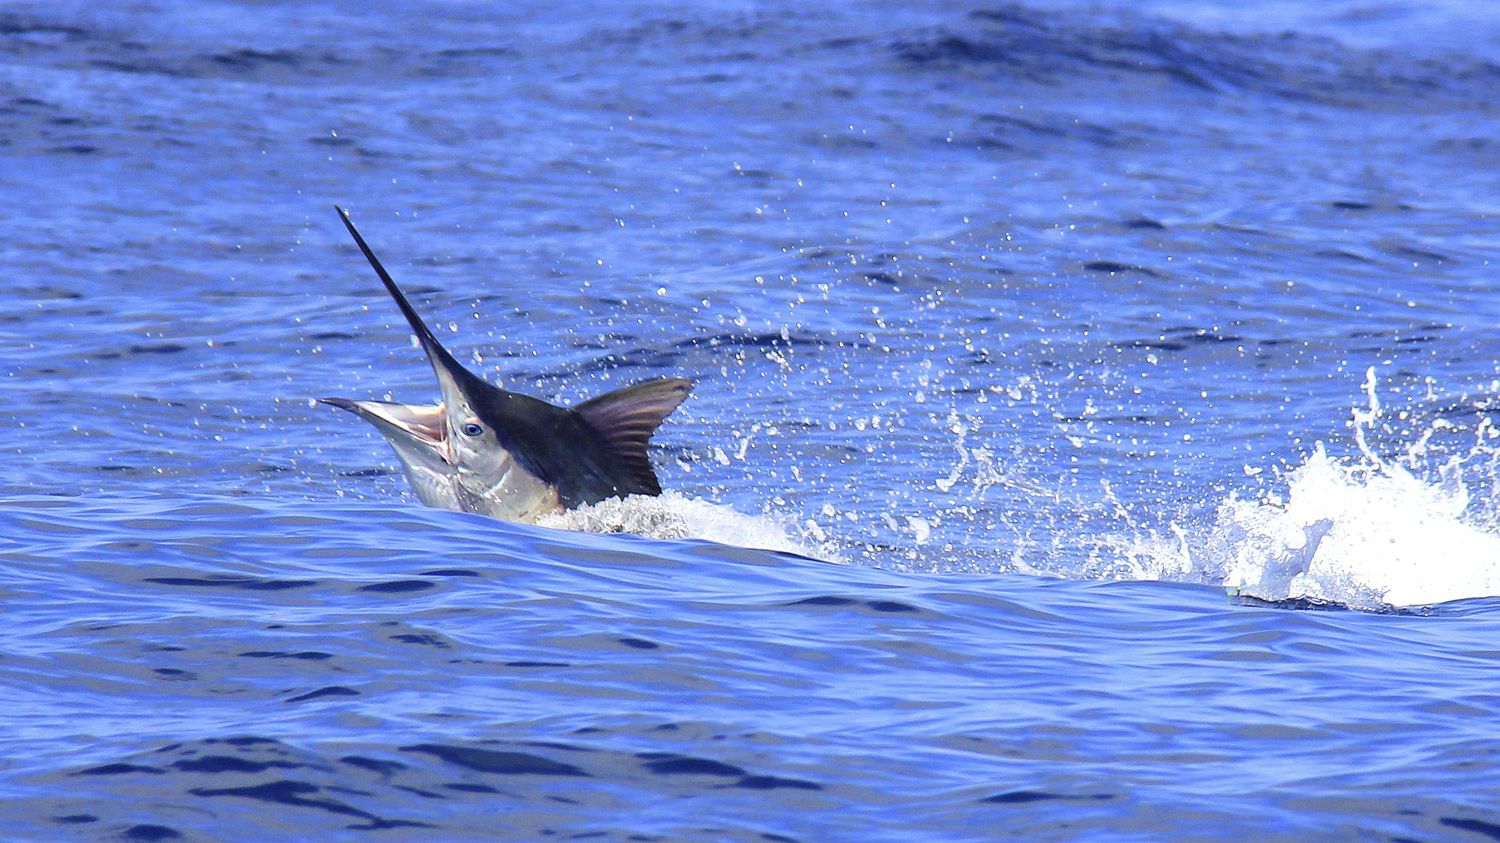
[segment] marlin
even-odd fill
[[[693,383],[686,378],[667,377],[630,385],[567,408],[527,395],[496,387],[464,368],[436,339],[350,220],[348,213],[335,205],[343,223],[408,322],[435,373],[442,402],[435,405],[414,405],[383,401],[322,398],[322,402],[351,412],[373,425],[392,446],[416,495],[425,505],[531,523],[546,514],[628,495],[660,495],[661,488],[647,452],[651,435],[690,393]]]

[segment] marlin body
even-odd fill
[[[372,424],[390,442],[417,497],[428,506],[487,515],[501,520],[531,522],[548,513],[633,494],[660,495],[661,489],[647,453],[650,436],[690,393],[693,383],[685,378],[662,378],[611,391],[569,409],[493,386],[458,363],[424,323],[341,208],[335,210],[411,326],[435,373],[442,401],[435,405],[412,405],[381,401],[323,398],[324,403],[350,411]]]

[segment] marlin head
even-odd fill
[[[442,403],[434,405],[411,405],[380,401],[323,398],[323,402],[352,412],[374,425],[392,446],[417,496],[428,505],[517,521],[531,521],[548,512],[630,494],[660,494],[660,486],[646,452],[651,434],[691,391],[692,383],[684,378],[663,378],[616,390],[569,409],[493,386],[463,367],[436,339],[340,207],[340,218],[409,323],[436,376]]]

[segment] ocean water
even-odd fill
[[[0,424],[0,817],[11,840],[465,840],[1500,839],[1500,516],[1500,298],[1494,292],[1500,244],[1500,12],[1486,3],[1349,0],[1327,3],[792,3],[20,2],[0,5]],[[523,526],[419,506],[376,432],[316,397],[433,400],[431,370],[331,209],[342,204],[456,356],[495,382],[563,404],[652,376],[691,376],[697,390],[655,437],[664,497],[615,501]]]

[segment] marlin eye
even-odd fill
[[[470,422],[464,425],[462,429],[463,433],[469,436],[473,437],[481,435],[484,431],[482,427],[478,424]]]

